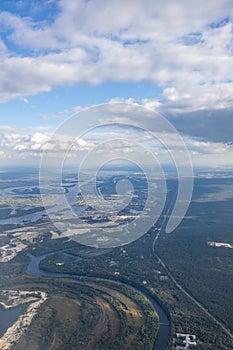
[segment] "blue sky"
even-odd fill
[[[7,124],[18,128],[22,127],[42,125],[47,125],[48,123],[55,126],[59,124],[64,117],[68,117],[72,113],[72,109],[76,106],[85,107],[107,102],[111,99],[118,98],[126,99],[133,98],[139,101],[144,98],[153,98],[155,94],[159,94],[162,90],[150,83],[126,83],[103,83],[97,86],[90,86],[86,84],[81,84],[77,86],[66,86],[52,89],[52,91],[48,93],[40,93],[33,96],[28,96],[20,98],[14,99],[8,103],[4,103],[0,106],[2,113],[7,120]]]
[[[37,164],[44,148],[44,143],[60,124],[75,112],[94,105],[116,101],[141,105],[153,112],[159,112],[167,118],[184,138],[195,166],[232,167],[233,157],[232,147],[233,137],[232,112],[233,106],[233,9],[231,0],[214,0],[210,2],[195,1],[129,0],[110,1],[98,0],[47,0],[35,1],[25,0],[13,1],[2,0],[0,4],[0,154],[2,165],[33,163]]]

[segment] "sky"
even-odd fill
[[[152,113],[144,123],[147,130],[155,130],[154,118],[158,112],[171,123],[182,137],[189,151],[194,167],[217,168],[232,168],[233,162],[233,13],[232,0],[214,0],[210,1],[190,0],[58,0],[21,0],[17,1],[1,0],[0,5],[0,156],[1,166],[14,165],[38,165],[46,144],[59,126],[75,113],[84,111],[89,107],[108,103],[119,107],[119,113],[124,120],[121,103],[134,106],[142,106]],[[76,142],[76,151],[87,152],[95,146],[98,138],[94,133]],[[62,151],[67,147],[64,137],[56,141],[56,147]],[[120,148],[123,153],[130,153],[129,140],[125,137],[125,148],[121,143]],[[166,139],[171,144],[172,136],[167,134]],[[104,135],[115,134],[105,130]],[[140,113],[136,117],[144,119]]]

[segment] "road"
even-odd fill
[[[158,229],[157,233],[153,242],[152,248],[154,256],[157,258],[159,263],[167,274],[171,280],[180,291],[184,294],[197,306],[204,312],[217,324],[218,324],[225,333],[228,334],[231,339],[233,339],[233,335],[230,330],[225,327],[223,323],[218,320],[209,310],[196,299],[183,287],[179,284],[172,273],[171,273],[166,265],[158,255],[155,250],[155,247],[158,240],[161,232],[164,227],[167,220],[167,218],[171,211],[173,206],[173,201],[163,218],[162,222],[159,228]]]

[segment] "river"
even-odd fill
[[[105,280],[110,281],[116,284],[124,284],[129,288],[133,289],[147,297],[151,302],[153,306],[159,317],[159,330],[152,350],[164,350],[168,342],[170,334],[170,322],[168,318],[166,313],[158,303],[155,298],[152,297],[145,292],[125,283],[119,282],[106,278],[107,279],[101,278],[95,278],[101,280]],[[54,254],[66,252],[72,249],[72,248],[68,249],[64,249],[58,250],[38,256],[37,257],[31,254],[27,254],[30,258],[30,262],[27,267],[27,272],[32,275],[37,276],[42,276],[60,278],[79,278],[79,276],[74,274],[50,272],[44,270],[40,268],[40,262],[49,256]],[[82,279],[87,279],[92,278],[87,276],[82,276]]]

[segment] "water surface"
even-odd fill
[[[22,313],[22,306],[19,306],[8,309],[4,309],[1,305],[0,308],[0,338],[7,330],[19,317]]]

